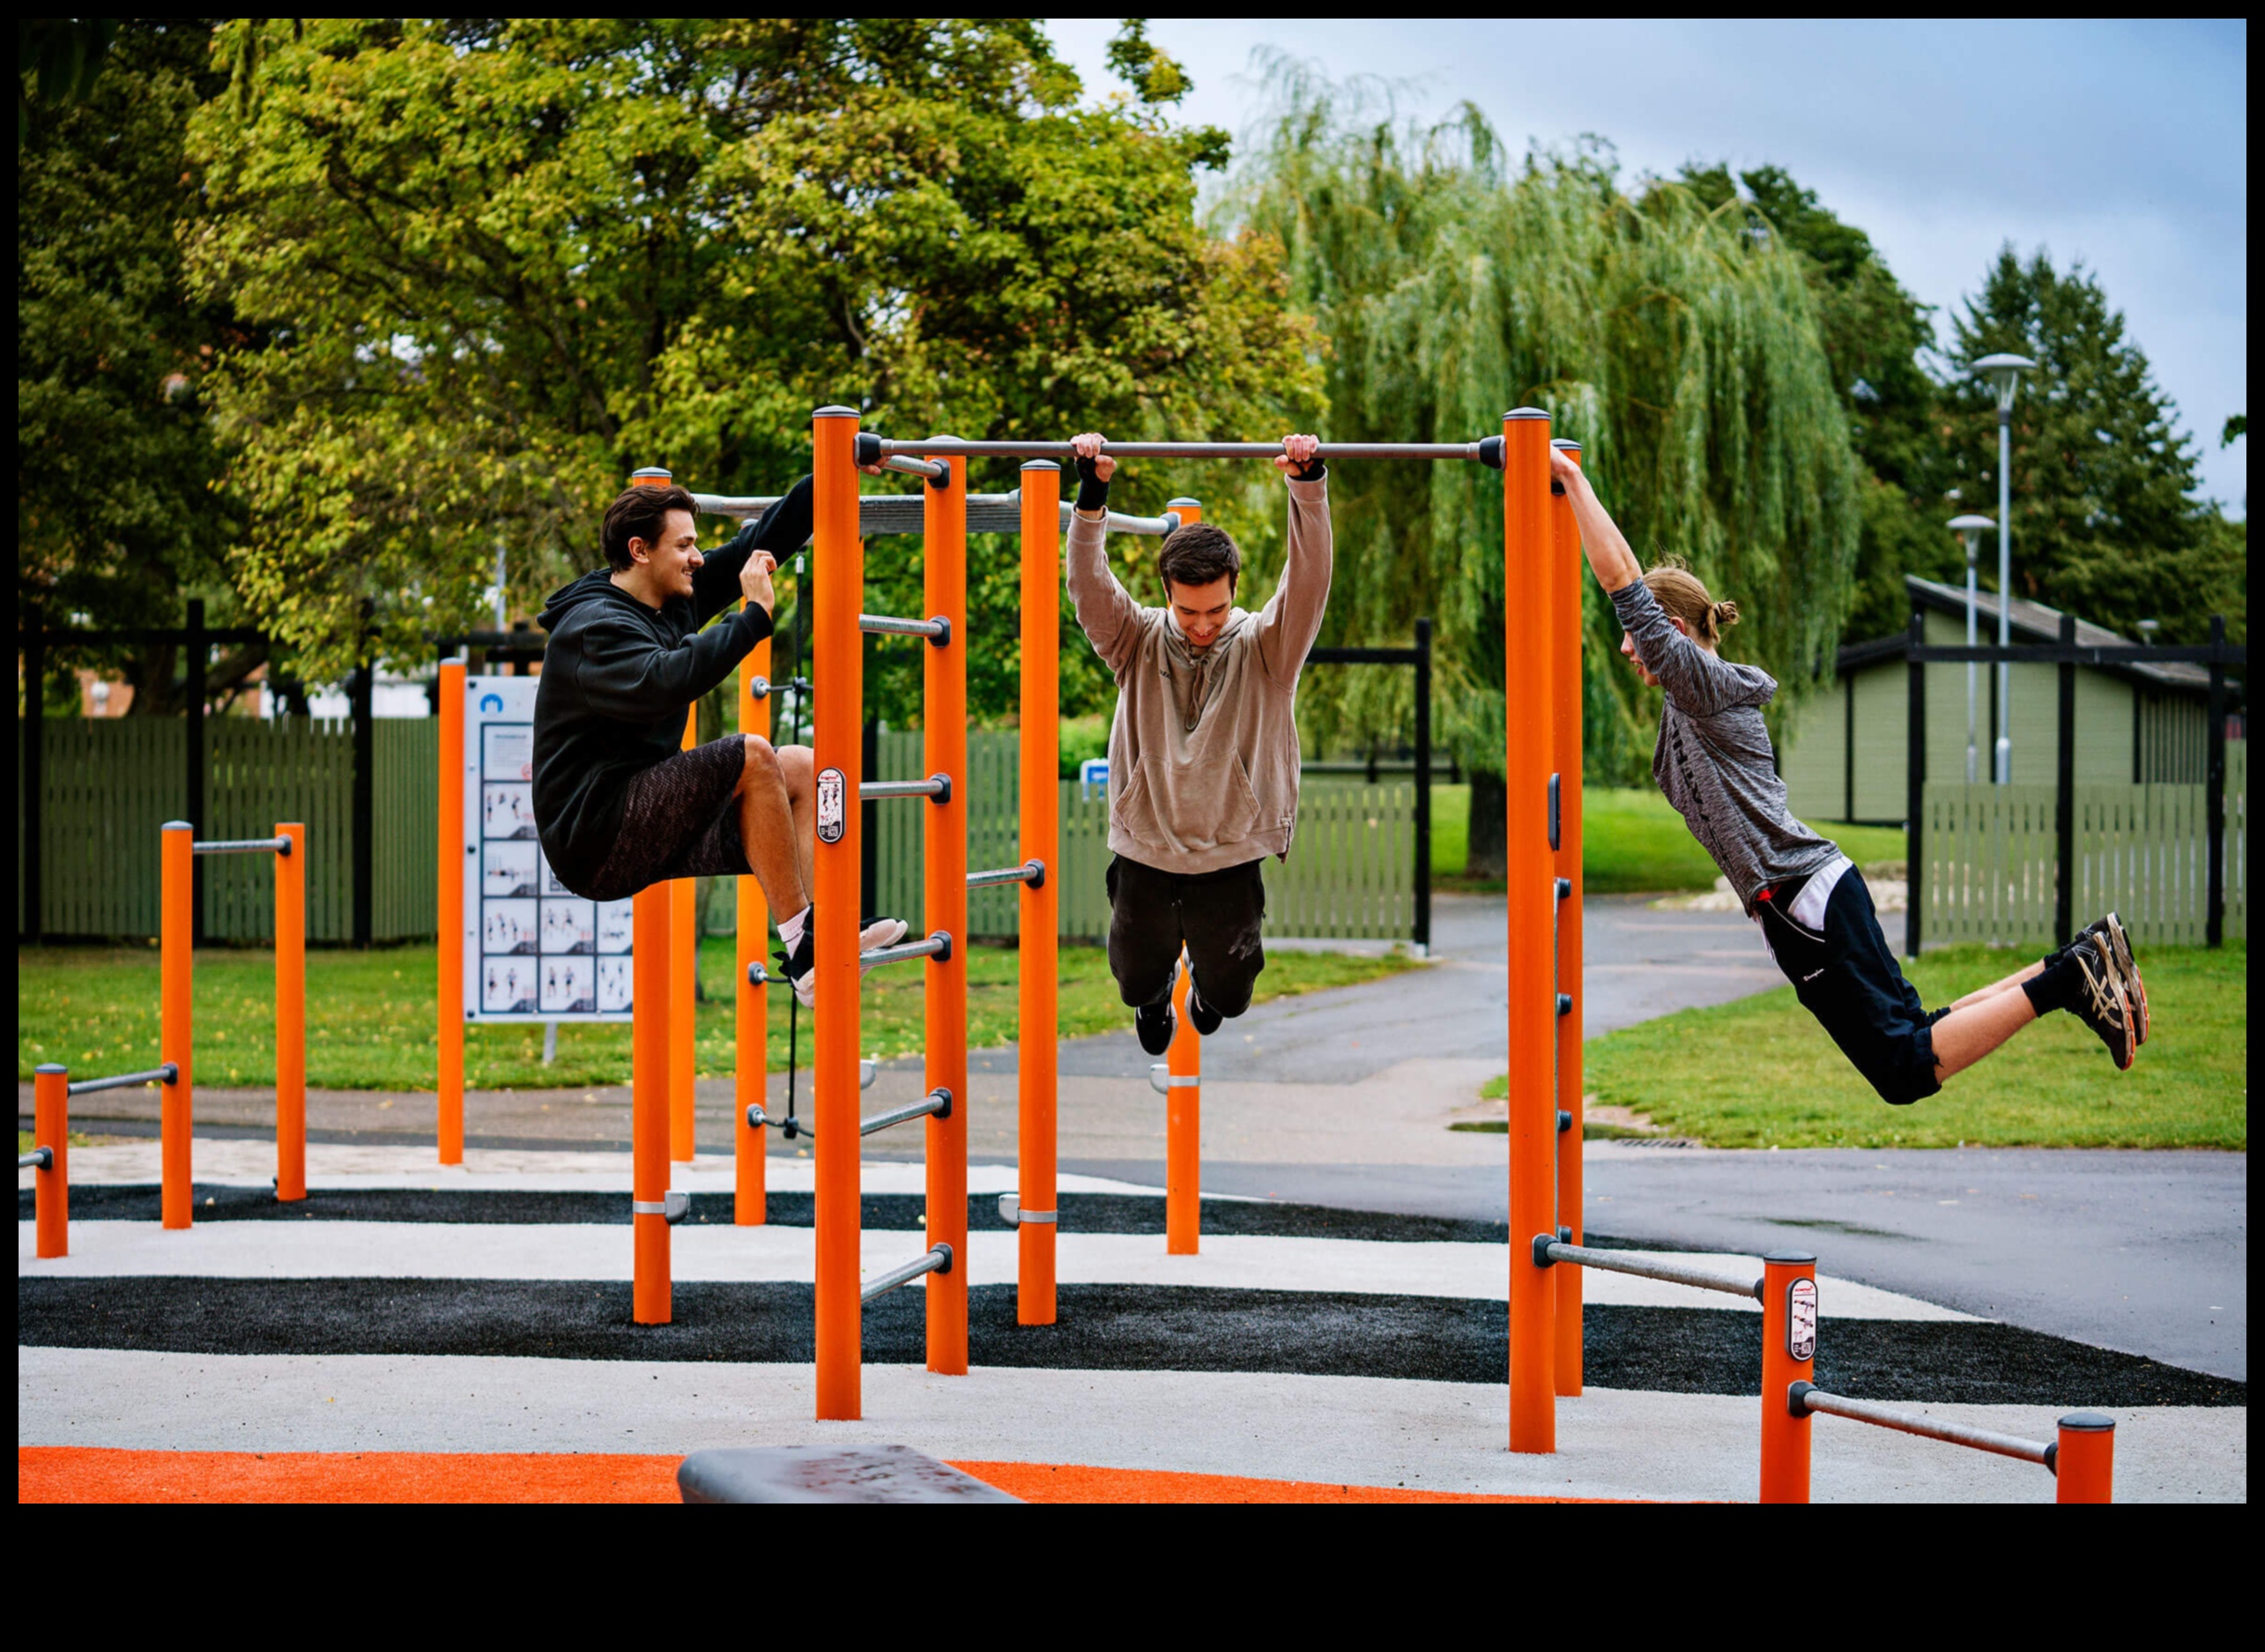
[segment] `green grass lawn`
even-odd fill
[[[324,1089],[429,1090],[435,1083],[434,949],[428,946],[367,951],[320,950],[308,953],[308,1083]],[[160,1059],[158,951],[149,948],[26,948],[19,951],[19,1078],[27,1080],[41,1061],[61,1060],[82,1077],[149,1068]],[[197,1080],[220,1087],[273,1084],[273,958],[264,950],[213,949],[197,955]],[[477,1026],[467,1030],[467,1082],[481,1088],[572,1086],[623,1082],[629,1077],[630,1028],[625,1024],[562,1026],[556,1064],[543,1065],[541,1026]],[[861,1024],[866,1052],[882,1060],[914,1052],[922,1044],[922,968],[902,966],[879,970],[866,980]],[[1100,948],[1065,946],[1059,950],[1057,1026],[1063,1037],[1083,1036],[1129,1025]],[[698,971],[706,998],[695,1016],[696,1062],[702,1076],[726,1076],[733,1063],[733,943],[728,938],[703,942]],[[1373,979],[1416,966],[1406,958],[1277,951],[1260,978],[1256,1001]],[[973,1049],[1001,1045],[1016,1037],[1017,953],[979,945],[969,951],[969,1039]],[[770,1061],[782,1066],[786,1059],[789,992],[770,992]],[[810,1017],[800,1017],[802,1060],[809,1060]]]
[[[1716,868],[1656,788],[1590,788],[1585,791],[1583,863],[1586,886],[1592,893],[1665,892],[1710,889],[1717,874]],[[1435,877],[1455,887],[1499,889],[1501,883],[1467,880],[1469,797],[1469,785],[1441,785],[1433,788],[1433,868]],[[1835,840],[1858,866],[1906,858],[1906,838],[1902,830],[1815,821],[1812,829]]]
[[[2131,1072],[2116,1073],[2098,1040],[2070,1015],[2057,1014],[2026,1029],[2000,1052],[1949,1081],[1939,1095],[1908,1107],[1888,1107],[1860,1078],[1786,987],[1719,1007],[1685,1011],[1588,1040],[1585,1059],[1588,1091],[1600,1103],[1637,1109],[1664,1131],[1724,1147],[2055,1146],[2246,1149],[2246,945],[2219,949],[2155,948],[2141,959],[2155,1017],[2153,1034]],[[2012,971],[2020,960],[2002,950],[1961,947],[1928,954],[1909,972],[1926,1002],[1937,1005]]]

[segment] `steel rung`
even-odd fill
[[[1821,1413],[2050,1466],[2052,1463],[2053,1451],[2049,1444],[1904,1412],[1874,1402],[1840,1397],[1797,1381],[1789,1391],[1789,1407],[1797,1414]]]
[[[861,1287],[861,1303],[866,1303],[926,1273],[950,1273],[954,1258],[951,1247],[946,1244],[938,1244],[918,1258],[887,1271]]]
[[[75,1081],[67,1084],[67,1094],[74,1096],[106,1091],[137,1087],[150,1083],[173,1084],[178,1081],[179,1070],[176,1064],[167,1063],[160,1067],[145,1071]]]
[[[1537,1235],[1534,1242],[1534,1259],[1541,1265],[1562,1263],[1590,1267],[1760,1300],[1764,1293],[1762,1279],[1747,1282],[1618,1251],[1596,1249],[1561,1241],[1554,1235]]]

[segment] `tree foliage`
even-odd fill
[[[199,114],[195,139],[211,178],[210,216],[190,248],[196,277],[272,329],[267,344],[222,362],[220,407],[252,521],[237,574],[248,595],[304,651],[335,664],[353,658],[364,613],[392,652],[474,618],[498,544],[508,546],[512,604],[524,613],[551,583],[594,563],[596,515],[635,465],[661,463],[700,491],[773,493],[808,469],[809,410],[831,402],[861,407],[867,427],[907,435],[1060,436],[1070,424],[1239,433],[1312,384],[1304,330],[1286,314],[1275,251],[1254,236],[1216,242],[1195,224],[1193,165],[1220,158],[1219,134],[1176,127],[1156,107],[1172,88],[1150,48],[1151,100],[1081,110],[1076,79],[1026,20],[813,19],[308,21],[301,37],[265,27],[248,115],[217,102]],[[1015,625],[1012,551],[977,554],[971,694],[979,710],[1013,704]],[[918,600],[918,541],[878,540],[868,552],[876,601]],[[872,703],[907,713],[915,650],[878,653]],[[1068,697],[1094,694],[1070,632]],[[977,466],[977,487],[1012,488],[1014,465]]]
[[[183,145],[191,112],[225,83],[209,68],[209,25],[136,20],[118,32],[98,80],[28,102],[19,153],[19,612],[36,607],[49,625],[73,619],[108,628],[179,626],[184,595],[211,599],[216,623],[229,613],[226,553],[242,514],[217,487],[224,467],[205,398],[214,351],[246,342],[224,293],[188,294],[176,237],[200,208]],[[112,651],[100,661],[125,676],[136,714],[178,711],[177,652],[167,646]],[[257,649],[229,653],[209,678],[224,695],[263,659]]]
[[[1857,538],[1859,471],[1820,332],[1817,303],[1803,259],[1678,182],[1624,187],[1606,149],[1512,158],[1475,110],[1424,130],[1365,108],[1359,89],[1330,86],[1278,63],[1272,82],[1280,110],[1265,147],[1247,161],[1227,210],[1286,245],[1294,299],[1313,309],[1327,340],[1328,435],[1339,440],[1453,441],[1497,432],[1506,407],[1531,403],[1551,412],[1554,432],[1580,439],[1601,494],[1648,561],[1678,555],[1749,616],[1732,644],[1798,690],[1834,645],[1849,600]],[[1420,613],[1439,620],[1441,733],[1478,773],[1500,772],[1505,607],[1517,626],[1547,624],[1524,589],[1504,590],[1499,491],[1494,474],[1472,465],[1343,465],[1333,479],[1340,561],[1326,642],[1404,640]],[[1586,742],[1595,772],[1625,777],[1648,761],[1652,708],[1613,658],[1618,627],[1584,574]],[[1379,678],[1310,677],[1301,696],[1314,738],[1357,737],[1398,714]]]
[[[2079,263],[2062,272],[2041,249],[2025,262],[2010,245],[2001,251],[1977,294],[1953,320],[1953,353],[1961,363],[1995,352],[2017,352],[2039,363],[2024,376],[2013,411],[2012,479],[2013,591],[2135,637],[2141,619],[2158,619],[2164,642],[2201,640],[2211,612],[2227,612],[2237,635],[2246,636],[2246,536],[2197,498],[2196,451],[2097,279]],[[1948,463],[1965,505],[1994,514],[1998,494],[1998,444],[1994,393],[1986,382],[1961,372],[1946,392]],[[1994,587],[1995,559],[1985,557],[1985,574]]]

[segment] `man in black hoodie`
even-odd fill
[[[706,875],[756,875],[779,923],[788,979],[804,1004],[811,1001],[813,955],[809,920],[814,795],[809,748],[776,748],[759,736],[729,737],[685,751],[680,748],[688,708],[721,682],[770,631],[776,552],[803,545],[812,528],[811,482],[807,478],[712,556],[698,549],[695,500],[682,487],[628,487],[606,510],[601,535],[608,565],[554,592],[539,620],[549,634],[535,711],[535,810],[543,850],[559,881],[588,899],[618,900],[659,881]],[[902,923],[887,919],[865,928],[861,949],[890,945],[905,933]],[[744,595],[745,607],[708,626]]]

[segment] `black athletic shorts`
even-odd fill
[[[746,756],[744,738],[735,734],[684,751],[633,775],[627,783],[620,830],[589,886],[576,893],[601,901],[627,898],[655,883],[685,877],[748,874],[736,795]]]
[[[1264,962],[1260,932],[1266,906],[1261,859],[1199,875],[1170,873],[1114,856],[1105,876],[1113,911],[1107,943],[1109,963],[1125,1004],[1138,1008],[1169,1000],[1182,947],[1186,949],[1197,987],[1204,1002],[1228,1017],[1247,1011]]]
[[[1807,928],[1791,915],[1806,878],[1771,886],[1756,897],[1755,914],[1773,959],[1794,987],[1800,1002],[1810,1011],[1846,1057],[1889,1104],[1908,1104],[1938,1092],[1931,1026],[1946,1011],[1925,1011],[1883,936],[1869,888],[1854,865],[1843,870],[1825,904],[1821,930]]]

